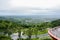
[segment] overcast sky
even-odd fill
[[[0,15],[60,15],[60,0],[0,0]]]

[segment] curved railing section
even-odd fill
[[[56,27],[51,29],[50,30],[49,28],[48,33],[53,40],[60,40],[60,27]]]

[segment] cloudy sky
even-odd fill
[[[60,0],[0,0],[0,15],[60,15]]]

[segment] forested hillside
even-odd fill
[[[23,19],[23,20],[19,20],[20,18],[19,19],[17,18],[15,21],[13,18],[12,19],[9,19],[9,18],[2,18],[2,17],[0,17],[0,40],[12,40],[10,36],[11,34],[16,33],[18,32],[19,33],[18,36],[20,37],[17,40],[35,40],[36,39],[36,40],[41,40],[37,37],[37,35],[41,35],[41,34],[44,34],[47,33],[48,30],[48,28],[53,28],[53,27],[60,26],[60,19],[54,20],[48,22],[38,22],[38,23],[34,23],[34,22],[27,22]],[[23,32],[23,35],[27,35],[29,37],[25,39],[21,38],[21,32]],[[35,35],[36,38],[35,39],[31,39],[31,35]],[[28,20],[30,20],[29,18]],[[50,40],[49,38],[48,40]],[[17,19],[18,19],[18,20]],[[19,20],[19,21],[18,20]],[[8,34],[8,35],[7,34]],[[43,39],[44,40],[44,39]],[[46,39],[47,40],[47,39]]]

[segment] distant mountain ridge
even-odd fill
[[[30,15],[28,16],[0,16],[0,20],[8,20],[16,22],[22,21],[27,22],[32,22],[36,23],[41,22],[49,22],[55,20],[60,19],[60,16],[47,15]]]

